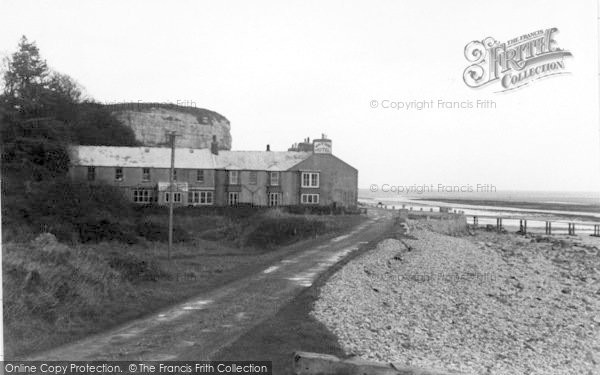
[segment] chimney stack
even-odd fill
[[[216,135],[213,135],[211,145],[211,153],[215,155],[217,155],[219,154],[217,138],[216,139]]]
[[[266,151],[272,151],[270,150],[270,146],[268,143],[266,146]]]

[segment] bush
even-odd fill
[[[306,238],[320,234],[325,232],[327,228],[323,221],[302,217],[294,217],[262,217],[259,222],[245,237],[244,244],[252,246],[265,247],[269,248],[275,246],[289,243],[298,238]]]
[[[137,224],[135,230],[138,235],[144,237],[148,240],[153,241],[168,242],[168,224],[157,223],[152,221],[147,220]],[[190,237],[187,231],[178,226],[173,226],[173,242],[186,242],[190,240]]]
[[[93,220],[93,219],[79,224],[78,227],[79,241],[83,243],[90,242],[97,242],[115,240],[123,243],[134,244],[138,242],[136,234],[131,226],[123,223],[109,222],[111,221],[105,219],[99,220]]]
[[[134,253],[122,253],[117,251],[110,254],[110,258],[108,262],[109,266],[119,272],[127,280],[131,282],[150,281],[157,281],[162,276],[166,276],[162,271],[157,261],[145,261]]]
[[[81,182],[74,182],[66,179],[62,179],[51,182],[34,186],[30,198],[23,209],[23,215],[36,232],[49,232],[54,234],[62,241],[100,242],[106,240],[116,240],[131,244],[137,241],[136,237],[129,220],[133,214],[130,203],[118,188],[102,184],[92,185]]]
[[[331,215],[354,214],[360,214],[360,210],[356,207],[331,206],[322,206],[292,205],[283,207],[284,211],[294,214],[301,214],[324,215]]]

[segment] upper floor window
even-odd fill
[[[279,184],[279,172],[270,172],[270,185],[273,186],[278,186]]]
[[[177,169],[173,169],[173,181],[177,181]]]
[[[142,171],[142,181],[150,181],[150,168],[143,168]]]
[[[318,188],[319,186],[319,173],[317,172],[303,172],[302,175],[302,180],[301,187]]]
[[[257,183],[258,176],[256,171],[250,171],[249,174],[249,184],[252,185],[256,185]]]
[[[123,169],[122,167],[118,167],[116,168],[115,169],[115,180],[118,181],[123,181]]]
[[[90,165],[87,169],[87,178],[90,182],[91,181],[95,180],[95,167],[91,166]]]
[[[197,170],[196,181],[202,183],[204,182],[204,170],[200,169]]]
[[[238,185],[239,183],[239,171],[229,171],[229,184],[232,185]]]

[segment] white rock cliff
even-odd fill
[[[191,107],[183,107],[172,105],[153,105],[146,103],[133,103],[129,105],[122,105],[111,109],[116,118],[134,131],[137,140],[147,146],[168,146],[166,131],[176,131],[178,135],[176,142],[177,147],[202,148],[210,148],[213,135],[215,135],[220,149],[225,150],[231,150],[230,123],[225,117],[215,112],[204,109]]]

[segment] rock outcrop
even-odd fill
[[[166,131],[176,131],[178,135],[176,139],[177,147],[202,148],[210,148],[213,135],[217,137],[219,149],[230,150],[232,141],[230,131],[230,123],[226,118],[218,113],[201,108],[177,106],[173,104],[153,103],[124,103],[108,106],[117,119],[134,131],[137,140],[146,146],[168,146]]]

